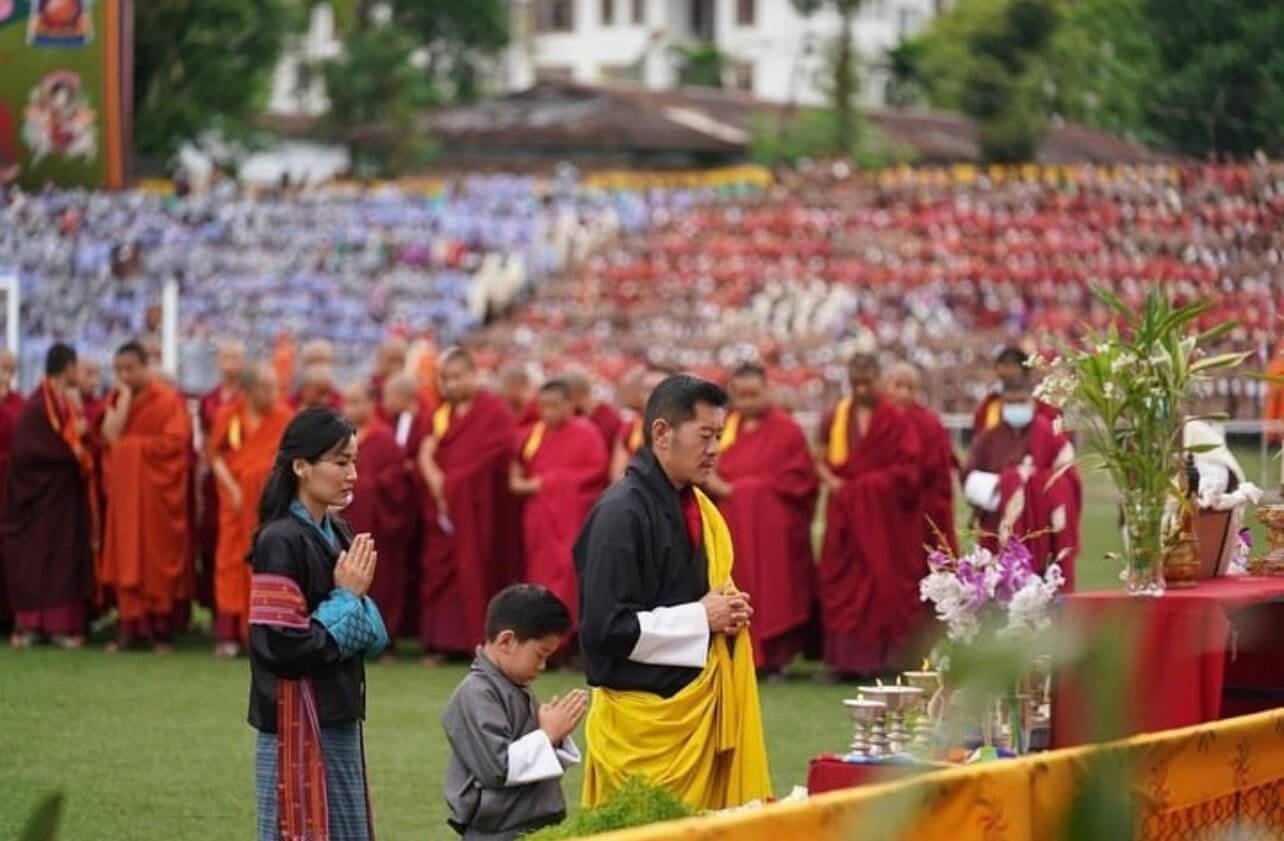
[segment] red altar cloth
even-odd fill
[[[810,760],[806,787],[810,796],[838,790],[888,782],[938,770],[946,766],[938,764],[884,763],[848,763],[833,757],[822,757]]]
[[[1113,619],[1135,633],[1120,638],[1132,648],[1131,708],[1125,735],[1183,727],[1277,706],[1277,689],[1284,685],[1284,616],[1284,578],[1238,577],[1207,580],[1190,589],[1171,589],[1160,598],[1132,597],[1119,591],[1079,592],[1067,597],[1061,618],[1072,626],[1092,630]],[[1091,729],[1074,673],[1057,675],[1053,701],[1052,746],[1057,749],[1090,741]],[[1238,697],[1224,706],[1223,699],[1228,685],[1253,688],[1256,698]]]

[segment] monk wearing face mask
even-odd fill
[[[1057,424],[1040,412],[1033,397],[1028,374],[1004,382],[998,406],[999,422],[976,437],[962,475],[965,495],[982,532],[982,544],[995,551],[1012,536],[1021,537],[1031,551],[1037,570],[1054,560],[1060,563],[1066,578],[1066,590],[1073,589],[1073,566],[1079,549],[1080,488],[1073,445]]]

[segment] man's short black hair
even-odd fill
[[[1015,364],[1025,368],[1028,363],[1028,356],[1025,351],[1016,346],[1005,346],[997,355],[995,359],[995,365],[1008,364]]]
[[[57,376],[63,373],[71,366],[77,364],[77,355],[75,349],[67,344],[59,342],[52,345],[47,352],[45,363],[45,374],[49,377]]]
[[[505,630],[511,631],[519,642],[551,636],[562,636],[571,629],[572,623],[568,608],[547,588],[531,584],[515,584],[504,589],[492,598],[487,608],[485,632],[488,641],[494,641]]]
[[[570,399],[570,389],[565,380],[556,378],[547,381],[540,386],[539,393],[556,393],[564,399]]]
[[[704,403],[717,408],[725,407],[728,402],[728,395],[722,388],[711,382],[690,375],[678,374],[667,378],[658,384],[647,401],[644,422],[644,441],[647,446],[652,445],[652,426],[657,419],[663,419],[675,428],[695,417],[697,404]]]
[[[767,378],[766,370],[763,366],[757,363],[748,362],[750,363],[742,363],[733,370],[732,377],[734,379],[754,377],[761,379],[765,382]]]
[[[147,354],[145,349],[141,343],[137,341],[131,340],[118,347],[115,353],[116,357],[127,355],[134,355],[140,364],[146,364],[147,360]]]

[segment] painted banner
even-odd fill
[[[0,0],[0,184],[13,180],[23,187],[35,190],[47,184],[119,188],[125,183],[131,100],[132,11],[129,0]]]

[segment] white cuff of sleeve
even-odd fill
[[[969,504],[988,512],[996,512],[999,508],[1001,500],[999,489],[999,474],[980,471],[972,471],[968,475],[964,485],[964,491],[965,497]]]
[[[550,779],[561,777],[564,771],[563,766],[547,735],[541,730],[536,730],[510,744],[508,748],[508,772],[505,785],[509,787],[523,785]]]
[[[564,769],[574,765],[579,764],[582,760],[582,756],[578,747],[571,736],[567,735],[563,740],[561,745],[555,747],[555,752]]]
[[[636,613],[640,628],[638,641],[628,659],[642,664],[694,668],[703,668],[707,660],[710,634],[706,609],[699,601],[671,607],[664,607]]]

